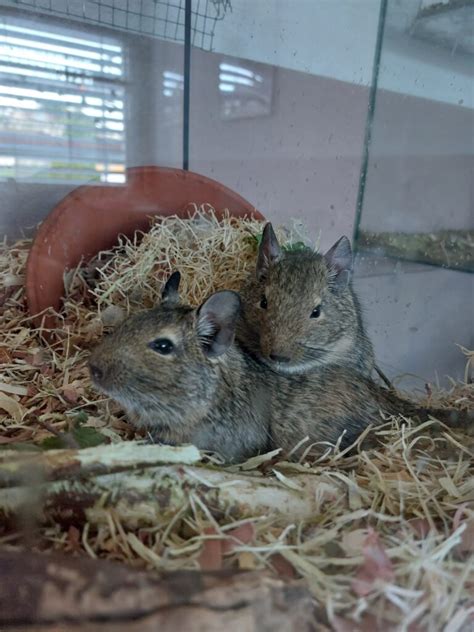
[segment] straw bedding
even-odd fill
[[[106,520],[66,525],[49,520],[39,528],[36,547],[118,560],[128,564],[160,569],[237,567],[245,569],[264,568],[285,576],[303,578],[309,585],[317,607],[331,629],[344,631],[361,629],[468,630],[474,625],[474,502],[473,437],[447,429],[433,420],[417,427],[412,420],[398,417],[375,429],[379,447],[347,456],[336,448],[314,463],[283,463],[276,454],[260,456],[244,465],[224,468],[215,458],[203,456],[202,470],[249,481],[257,496],[261,480],[271,478],[274,485],[304,501],[301,477],[317,477],[311,489],[314,512],[303,520],[284,513],[257,511],[251,502],[248,509],[217,511],[200,496],[191,492],[180,510],[134,527],[122,523],[118,512],[110,511]],[[181,297],[195,306],[212,291],[225,288],[236,289],[254,265],[261,225],[255,221],[229,218],[217,221],[210,208],[202,208],[191,221],[172,218],[154,220],[150,232],[131,239],[121,238],[116,248],[65,274],[66,295],[57,326],[48,339],[42,329],[34,329],[26,312],[23,285],[29,240],[0,247],[0,362],[0,446],[2,450],[76,448],[143,438],[130,426],[119,407],[93,391],[85,365],[89,350],[103,334],[129,313],[156,304],[164,280],[174,268],[182,273]],[[453,383],[448,391],[428,387],[425,402],[468,408],[474,406],[474,386],[468,379],[474,353],[464,349],[467,367],[465,383]],[[0,524],[0,545],[21,546],[22,532]],[[296,247],[301,239],[297,232],[280,230],[279,238],[289,246]]]

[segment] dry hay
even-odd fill
[[[214,461],[213,467],[251,477],[257,486],[262,476],[273,477],[276,484],[298,495],[297,474],[324,475],[326,479],[318,485],[315,500],[318,510],[308,521],[289,521],[273,515],[234,515],[233,511],[217,512],[192,493],[180,511],[152,525],[127,530],[111,510],[106,523],[64,526],[49,524],[37,534],[37,549],[70,551],[158,569],[236,567],[247,569],[265,567],[283,575],[306,578],[318,607],[334,630],[362,629],[439,630],[451,631],[472,629],[474,618],[474,506],[473,445],[471,437],[429,422],[417,427],[412,420],[399,417],[376,429],[380,447],[348,456],[336,450],[312,464],[279,462],[276,454],[258,457],[240,467],[222,468]],[[112,326],[127,312],[156,303],[163,281],[172,269],[178,268],[183,275],[182,292],[184,299],[196,305],[212,291],[223,288],[236,289],[254,264],[260,223],[227,217],[219,223],[209,209],[202,209],[191,222],[172,217],[155,221],[149,233],[130,240],[122,237],[117,248],[66,274],[66,294],[58,328],[47,341],[40,330],[33,330],[26,312],[22,285],[29,241],[1,247],[0,266],[4,289],[0,289],[0,357],[3,367],[0,382],[0,448],[82,446],[139,437],[115,404],[99,397],[90,384],[85,364],[88,352],[107,327]],[[440,405],[471,408],[474,403],[474,384],[453,383],[448,391],[429,389],[427,400]],[[19,545],[23,533],[4,529],[0,544]],[[300,241],[299,235],[279,233],[288,242]],[[474,353],[464,350],[468,365],[474,363]]]

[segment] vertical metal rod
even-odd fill
[[[357,246],[357,242],[359,234],[361,217],[366,187],[367,176],[369,161],[370,146],[372,138],[372,130],[375,112],[382,47],[384,34],[387,9],[387,0],[381,0],[377,34],[372,75],[372,79],[368,103],[368,111],[366,123],[360,179],[356,208],[356,214],[353,235],[353,248],[355,253]]]
[[[191,31],[192,9],[192,0],[185,0],[184,44],[184,79],[183,102],[183,170],[189,170],[189,134],[190,100],[190,84],[191,50]]]

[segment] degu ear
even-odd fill
[[[196,330],[204,352],[209,357],[216,357],[222,355],[230,347],[234,340],[236,324],[240,313],[241,303],[240,297],[236,292],[224,290],[217,292],[209,297],[198,309],[197,316]]]
[[[329,285],[332,291],[337,294],[346,288],[350,280],[353,266],[353,262],[352,251],[349,239],[343,236],[323,255],[329,270]]]
[[[167,304],[174,304],[179,302],[179,292],[178,292],[181,276],[179,271],[174,271],[168,279],[163,288],[161,293],[162,301]]]
[[[263,281],[267,276],[270,265],[277,262],[282,257],[282,251],[279,244],[271,223],[267,223],[264,228],[261,242],[258,253],[256,273],[258,281]]]

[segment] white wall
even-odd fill
[[[291,69],[362,85],[369,85],[371,80],[380,4],[379,0],[232,0],[232,13],[228,13],[216,28],[213,49],[217,52]]]
[[[384,41],[382,53],[379,80],[379,87],[399,93],[463,107],[472,110],[474,106],[474,68],[473,57],[462,53],[452,55],[448,49],[440,48],[428,43],[415,40],[404,34],[388,29]]]
[[[224,54],[335,79],[357,85],[369,86],[371,82],[381,0],[232,0],[232,11],[227,11],[223,19],[216,22],[213,51]],[[474,108],[474,102],[472,57],[424,42],[411,36],[409,30],[423,0],[389,0],[382,63],[387,68],[381,88],[401,93]],[[164,22],[152,23],[145,12],[140,18],[144,6],[140,1],[108,0],[99,14],[96,1],[57,0],[44,3],[47,14],[60,17],[69,12],[71,21],[91,24],[100,19],[100,23],[125,32],[128,25],[147,34]],[[41,12],[42,3],[31,0],[31,13],[26,2],[22,6],[22,13],[33,15]],[[155,7],[158,17],[165,21],[167,16],[166,3]],[[16,0],[0,0],[0,6],[19,8]],[[212,6],[207,9],[212,14]]]
[[[232,0],[232,10],[216,27],[214,51],[226,54],[365,86],[371,83],[380,7],[380,0]],[[381,87],[399,93],[421,97],[474,108],[473,73],[472,59],[460,54],[451,55],[449,51],[409,37],[406,32],[416,12],[418,0],[391,0],[387,14],[387,33],[382,54],[382,64],[386,69]]]

